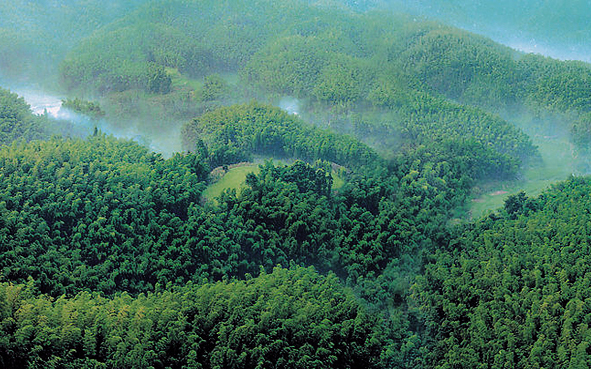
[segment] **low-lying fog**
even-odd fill
[[[579,60],[591,63],[591,6],[590,1],[565,0],[541,1],[525,0],[425,0],[421,1],[403,0],[380,0],[379,5],[395,12],[407,12],[416,16],[431,18],[482,35],[489,37],[495,41],[521,51],[539,54],[562,60]]]
[[[10,90],[24,98],[26,102],[30,105],[32,112],[37,115],[42,115],[46,114],[52,119],[71,123],[73,130],[72,135],[87,136],[93,133],[95,127],[107,134],[120,138],[133,140],[148,147],[152,151],[160,153],[165,157],[169,157],[175,152],[181,151],[180,136],[180,132],[177,126],[169,127],[157,133],[146,132],[138,127],[137,124],[114,124],[105,119],[96,120],[82,114],[73,111],[62,106],[62,97],[57,96],[45,93],[39,89],[29,88],[16,88]],[[2,85],[2,87],[10,89],[10,86]]]
[[[290,96],[287,96],[282,98],[279,102],[278,107],[283,110],[287,112],[288,114],[299,115],[300,113],[300,102],[299,100],[295,98]]]
[[[563,60],[578,60],[591,62],[591,43],[587,42],[591,33],[591,19],[587,19],[591,13],[591,1],[576,2],[577,7],[565,0],[558,0],[553,4],[549,2],[540,3],[529,0],[517,2],[507,0],[491,1],[447,0],[426,0],[421,2],[404,0],[365,0],[358,3],[367,3],[369,8],[378,3],[397,12],[408,12],[417,16],[429,17],[491,38],[496,41],[518,50],[535,53]],[[560,117],[530,117],[525,113],[521,116],[504,116],[505,119],[523,129],[540,149],[544,165],[526,171],[521,180],[508,183],[492,183],[476,189],[471,210],[474,216],[502,205],[507,195],[525,189],[528,195],[535,195],[554,182],[562,180],[571,174],[589,174],[590,161],[586,154],[576,151],[569,140],[567,131]],[[62,98],[75,96],[59,96],[48,92],[39,87],[21,88],[19,84],[3,81],[0,77],[0,86],[12,90],[25,98],[35,114],[47,114],[54,119],[70,121],[79,131],[91,134],[95,127],[106,133],[117,137],[135,140],[166,156],[181,150],[180,139],[180,123],[170,124],[164,122],[153,122],[148,125],[135,122],[110,122],[106,120],[95,120],[62,107]],[[276,102],[279,107],[290,114],[305,116],[304,105],[294,97],[286,96]],[[138,126],[153,127],[142,131]]]

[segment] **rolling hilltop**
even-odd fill
[[[591,140],[591,65],[582,62],[562,61],[510,49],[487,38],[434,21],[370,10],[376,2],[244,1],[140,0],[128,2],[85,0],[4,3],[0,5],[0,74],[7,83],[0,91],[0,366],[4,368],[541,368],[585,368],[590,366],[588,251],[590,178],[571,174],[588,172],[588,145]],[[30,82],[66,97],[61,107],[87,119],[84,127],[43,114],[34,116],[25,100],[7,88]],[[502,194],[497,207],[482,216],[470,212],[486,193]],[[175,137],[180,144],[172,155],[150,152],[146,144]],[[142,134],[130,141],[102,133],[100,127],[137,130]],[[237,166],[244,169],[239,180],[217,181]],[[298,109],[278,108],[289,99]],[[211,190],[221,183],[232,183],[231,188]]]

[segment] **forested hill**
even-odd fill
[[[591,8],[587,1],[574,0],[557,0],[549,2],[541,2],[524,0],[517,2],[506,0],[476,2],[467,0],[446,0],[411,2],[400,0],[368,0],[355,2],[361,6],[374,8],[379,7],[384,11],[404,12],[419,16],[425,16],[487,36],[510,45],[565,60],[571,59],[589,61],[588,45],[586,41],[591,35],[588,25],[588,14]]]
[[[354,12],[342,7],[315,6],[305,2],[245,1],[223,2],[167,0],[142,4],[83,39],[60,62],[60,79],[63,87],[72,94],[103,97],[113,115],[129,117],[128,111],[142,111],[142,99],[158,104],[174,105],[183,111],[182,119],[189,119],[214,105],[248,101],[254,96],[273,102],[288,94],[302,100],[302,115],[311,121],[354,134],[363,140],[396,149],[400,138],[390,139],[381,134],[386,130],[388,136],[398,136],[406,131],[407,120],[439,119],[435,111],[452,111],[448,126],[455,134],[473,136],[479,141],[484,137],[498,136],[488,114],[510,116],[516,109],[535,112],[545,110],[563,115],[563,129],[570,130],[574,143],[583,146],[590,136],[587,97],[590,91],[586,82],[591,74],[587,64],[559,61],[518,52],[479,36],[437,23],[400,16]],[[207,91],[208,80],[219,74],[225,75],[221,81],[233,86],[211,96]],[[474,106],[485,109],[468,113],[471,124],[481,127],[478,133],[465,131],[461,122],[467,117],[456,113]],[[180,114],[165,107],[168,119]],[[192,79],[204,83],[196,88],[190,88]],[[501,138],[493,144],[503,145]],[[415,101],[421,104],[416,112]]]
[[[53,300],[36,296],[36,291],[29,286],[16,286],[5,283],[0,284],[0,318],[2,322],[0,344],[0,365],[7,369],[37,366],[57,368],[226,368],[324,368],[347,367],[382,368],[380,354],[383,350],[384,334],[377,317],[368,313],[351,292],[343,288],[334,274],[323,278],[311,269],[298,268],[290,269],[276,268],[272,273],[242,281],[190,284],[169,291],[131,297],[125,294],[110,299],[86,292],[72,297]]]
[[[174,359],[178,353],[160,345],[153,355],[138,346],[144,357],[117,362],[119,355],[132,352],[133,346],[105,344],[117,339],[107,326],[99,335],[82,322],[71,331],[74,336],[96,343],[96,350],[74,345],[61,326],[69,320],[55,320],[46,328],[34,329],[24,310],[27,305],[35,317],[86,301],[100,310],[110,302],[83,293],[88,290],[119,301],[124,292],[138,297],[138,310],[152,312],[152,300],[142,300],[141,293],[167,293],[190,283],[199,284],[248,279],[265,271],[270,273],[276,265],[312,265],[324,274],[333,273],[356,293],[355,303],[372,311],[371,325],[338,338],[354,353],[346,357],[353,362],[368,362],[378,367],[407,361],[406,355],[418,355],[418,350],[404,346],[416,341],[416,312],[409,308],[408,287],[414,275],[419,272],[425,256],[448,238],[446,227],[452,209],[464,202],[475,174],[465,169],[478,166],[469,148],[448,143],[416,148],[388,163],[368,147],[352,138],[318,130],[275,108],[253,104],[221,109],[201,118],[202,138],[206,143],[221,132],[234,133],[236,155],[251,155],[253,147],[243,144],[259,136],[257,148],[266,153],[282,148],[300,148],[292,152],[314,152],[318,159],[338,160],[350,168],[345,186],[335,193],[331,189],[332,178],[321,160],[316,167],[299,160],[289,166],[263,165],[259,174],[248,176],[244,191],[223,193],[216,204],[201,202],[200,195],[208,182],[209,166],[228,157],[204,155],[210,147],[165,159],[134,142],[111,138],[98,132],[84,140],[55,137],[46,141],[17,140],[0,148],[0,265],[3,280],[24,285],[5,285],[3,306],[9,306],[2,317],[6,333],[0,344],[0,356],[5,363],[49,363],[60,359],[63,367],[97,361],[132,367],[139,362],[156,363]],[[286,368],[299,356],[318,364],[340,362],[323,350],[311,352],[305,344],[285,362]],[[299,310],[291,310],[273,317],[281,327],[300,316]],[[57,329],[63,344],[41,342],[47,333]],[[199,356],[198,360],[216,363],[234,356]],[[24,111],[11,127],[22,125],[35,116]],[[246,356],[236,359],[235,367],[246,367],[254,360]],[[225,329],[233,337],[239,334],[241,325],[229,324]],[[64,305],[41,305],[65,294]],[[14,94],[7,95],[13,98],[7,105],[24,105]],[[182,345],[179,352],[202,352]],[[319,139],[327,149],[313,151]],[[238,125],[246,119],[252,132]],[[172,318],[172,322],[183,322],[183,314]],[[252,353],[254,358],[268,358],[267,354]],[[329,330],[338,326],[324,320]],[[170,365],[182,368],[182,360]],[[209,126],[205,123],[228,123]]]
[[[30,110],[30,106],[25,102],[23,98],[7,90],[0,88],[0,145],[4,145],[9,144],[18,139],[27,140],[42,139],[50,133],[47,126],[49,123],[47,119],[33,115]]]
[[[540,117],[553,116],[551,130],[567,132],[562,143],[582,159],[591,139],[591,65],[520,53],[477,35],[424,19],[358,11],[373,0],[348,5],[340,1],[228,1],[167,0],[47,2],[0,3],[0,72],[14,78],[36,78],[29,67],[45,61],[45,83],[64,94],[63,108],[89,116],[89,136],[78,138],[72,122],[53,120],[49,114],[34,115],[21,96],[0,89],[0,367],[13,368],[406,368],[590,368],[587,252],[591,181],[574,176],[533,198],[521,193],[507,197],[504,207],[470,223],[465,219],[470,196],[480,186],[513,180],[542,167],[546,152],[533,144],[545,135]],[[168,157],[140,145],[150,138],[118,139],[97,129],[105,124],[163,139],[180,132],[183,148]],[[246,162],[264,163],[247,176],[239,189],[226,189],[214,200],[201,196],[220,174]],[[531,116],[535,125],[519,129],[515,116]],[[63,46],[47,43],[65,36]]]
[[[207,162],[192,153],[165,160],[135,143],[97,135],[86,139],[18,142],[0,149],[1,187],[0,211],[1,269],[5,281],[0,287],[1,315],[0,359],[5,367],[21,367],[34,363],[62,368],[99,366],[132,368],[141,365],[179,368],[200,363],[202,367],[227,366],[241,368],[281,359],[279,367],[341,367],[361,363],[370,367],[436,367],[448,364],[527,367],[523,363],[565,368],[576,363],[587,366],[585,324],[585,249],[588,179],[574,178],[533,199],[521,194],[508,198],[502,211],[450,233],[445,232],[452,177],[442,178],[435,169],[449,164],[426,164],[421,171],[413,169],[399,179],[393,174],[387,182],[377,183],[370,177],[356,177],[338,194],[332,193],[328,173],[299,161],[288,167],[263,166],[260,174],[250,176],[242,194],[224,193],[218,205],[201,204],[198,197],[207,180]],[[323,277],[313,270],[294,267],[293,262],[316,267],[330,276]],[[278,263],[290,268],[272,271]],[[357,294],[342,288],[346,282]]]
[[[272,106],[252,103],[248,105],[237,105],[218,109],[200,116],[184,126],[182,135],[185,148],[191,152],[197,149],[205,150],[213,166],[228,164],[252,159],[253,154],[264,155],[268,157],[301,159],[310,162],[318,160],[327,160],[358,171],[365,169],[375,173],[386,167],[386,162],[367,146],[350,137],[340,135],[308,125],[298,118]]]
[[[538,198],[529,198],[523,193],[507,198],[503,209],[468,227],[450,242],[450,246],[435,253],[414,288],[414,295],[423,308],[434,347],[428,356],[432,367],[445,367],[445,363],[453,363],[462,367],[511,367],[584,368],[590,365],[588,324],[590,316],[589,260],[590,202],[591,182],[589,178],[573,178],[556,185]]]
[[[55,84],[57,67],[65,54],[82,39],[88,36],[96,30],[108,24],[122,16],[146,0],[129,0],[124,2],[112,0],[101,1],[91,0],[71,0],[61,1],[47,0],[33,1],[23,0],[21,1],[8,1],[0,3],[0,63],[0,76],[31,83],[39,82]]]

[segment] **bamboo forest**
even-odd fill
[[[349,369],[579,369],[591,367],[591,176],[591,6],[587,1],[277,0],[18,0],[0,2],[0,369],[105,369]]]

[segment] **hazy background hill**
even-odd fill
[[[0,151],[0,368],[234,368],[421,368],[591,368],[591,284],[589,280],[590,180],[582,176],[591,173],[591,64],[522,52],[499,42],[508,34],[566,46],[586,31],[584,3],[539,4],[499,2],[407,2],[371,0],[171,0],[118,2],[86,0],[0,3]]]
[[[539,53],[561,59],[573,59],[591,61],[591,47],[588,41],[591,37],[591,3],[585,0],[519,1],[504,0],[494,1],[444,0],[407,1],[395,0],[377,0],[364,2],[366,7],[379,7],[388,8],[398,12],[406,12],[439,20],[445,23],[487,36],[501,43],[529,52]]]
[[[124,1],[108,0],[104,1],[90,0],[68,0],[64,1],[50,0],[33,1],[23,0],[21,1],[4,1],[0,3],[0,69],[4,78],[16,79],[22,82],[36,83],[46,81],[45,85],[55,81],[55,69],[66,53],[84,37],[120,17],[147,0],[134,0]]]

